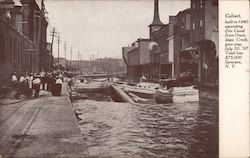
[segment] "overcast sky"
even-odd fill
[[[127,46],[139,38],[149,38],[149,32],[148,25],[152,22],[153,18],[154,0],[45,0],[45,6],[48,13],[49,22],[48,33],[48,41],[51,42],[50,32],[54,26],[61,35],[60,57],[64,57],[64,41],[67,41],[67,53],[66,57],[70,60],[70,46],[73,50],[72,58],[77,60],[77,54],[79,50],[83,60],[90,59],[90,54],[95,54],[95,59],[98,53],[98,57],[117,57],[121,58],[122,51],[121,46]],[[162,22],[166,24],[168,23],[168,17],[171,15],[176,15],[178,12],[190,7],[190,0],[159,0],[160,17]],[[57,57],[57,44],[54,44],[54,56]]]

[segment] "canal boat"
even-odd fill
[[[170,92],[173,96],[173,102],[177,103],[178,102],[198,102],[199,100],[199,93],[198,89],[195,88],[195,86],[191,86],[187,87],[174,87],[170,89]]]
[[[169,90],[161,89],[157,90],[156,90],[155,94],[155,98],[154,96],[156,103],[173,103],[173,94],[171,94]]]
[[[97,92],[99,91],[100,92],[104,91],[108,88],[111,87],[109,86],[111,85],[106,82],[91,82],[89,83],[83,83],[74,85],[73,87],[76,92],[81,93]]]
[[[197,88],[196,90],[194,86],[190,86],[188,87],[172,87],[172,88],[168,90],[164,89],[160,89],[156,91],[155,95],[155,99],[157,103],[176,103],[191,102],[195,102],[199,101],[199,93]]]
[[[148,88],[144,87],[133,86],[127,85],[123,85],[123,90],[127,93],[132,93],[140,97],[141,98],[150,99],[154,99],[154,97],[156,89],[151,88],[147,87]]]

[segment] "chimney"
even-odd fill
[[[159,30],[162,26],[163,26],[165,25],[161,22],[159,14],[159,7],[158,0],[154,0],[154,15],[153,22],[148,26],[149,28],[149,32],[150,30],[149,35],[151,40],[152,39],[154,35],[153,36],[154,32],[155,32]]]
[[[161,22],[160,18],[159,13],[159,4],[158,0],[154,0],[154,14],[153,23],[152,21],[151,25],[165,25]]]

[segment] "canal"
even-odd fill
[[[145,158],[154,157],[185,158],[214,158],[218,157],[218,106],[210,103],[208,104],[190,103],[172,104],[143,104],[137,105],[121,102],[115,102],[111,97],[106,94],[100,93],[91,93],[89,94],[84,94],[86,98],[73,101],[74,108],[82,134],[82,136],[86,144],[86,149],[90,156],[99,157],[140,157]]]

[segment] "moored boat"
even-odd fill
[[[195,102],[199,101],[199,92],[197,88],[196,90],[194,86],[190,86],[188,87],[174,87],[170,89],[170,91],[173,95],[173,102],[177,103],[178,102]]]
[[[127,86],[123,86],[123,90],[128,93],[129,92],[134,94],[142,98],[151,99],[153,99],[155,94],[156,89],[152,89],[140,87],[125,85]]]
[[[160,90],[156,90],[155,95],[155,101],[158,103],[173,103],[173,95],[169,92],[171,91],[167,90],[159,89]]]
[[[198,89],[195,89],[194,86],[191,86],[187,87],[174,87],[168,90],[160,89],[156,91],[155,95],[155,99],[157,103],[172,103],[170,102],[176,103],[191,102],[195,102],[199,101],[199,94]]]

